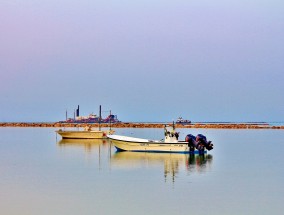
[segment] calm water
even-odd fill
[[[189,130],[179,129],[182,138],[189,133],[195,134],[202,133],[215,143],[215,149],[204,156],[192,156],[180,154],[115,152],[114,148],[109,141],[62,141],[60,137],[56,137],[54,129],[46,128],[0,128],[0,214],[22,215],[105,214],[137,215],[203,214],[211,214],[283,214],[284,188],[284,130]],[[127,135],[156,139],[162,139],[163,129],[116,129],[116,134]]]

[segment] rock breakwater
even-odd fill
[[[215,124],[207,123],[193,123],[188,125],[184,125],[176,124],[176,128],[191,128],[214,129],[284,129],[284,126],[275,126],[267,124],[262,124],[232,123],[225,123],[227,124],[219,123],[213,123]],[[3,122],[5,123],[0,123],[0,127],[54,127],[58,128],[67,127],[83,127],[90,126],[93,128],[98,128],[98,124],[84,123],[61,123],[57,122],[51,123],[24,122],[8,122],[10,123]],[[128,122],[130,123],[115,123],[111,125],[114,128],[163,128],[165,124],[172,124],[170,123],[134,123]],[[109,124],[101,124],[101,127],[109,127]]]

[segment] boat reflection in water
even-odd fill
[[[77,155],[80,160],[82,155],[78,154],[78,149],[84,149],[84,152],[87,156],[87,161],[91,161],[92,165],[98,165],[99,169],[107,169],[111,170],[118,169],[124,170],[149,169],[156,169],[163,172],[165,182],[170,181],[174,183],[178,175],[187,175],[205,173],[210,169],[213,157],[209,154],[201,154],[203,155],[196,154],[168,153],[135,152],[121,151],[123,152],[117,152],[109,140],[105,139],[63,139],[56,143],[63,149],[68,149],[68,153]],[[73,161],[76,158],[72,156]]]
[[[129,169],[134,169],[143,167],[147,167],[151,166],[151,168],[158,166],[164,166],[164,174],[165,182],[170,180],[174,183],[176,178],[178,174],[191,174],[195,172],[200,173],[208,171],[212,162],[213,156],[209,154],[204,154],[200,155],[194,154],[189,154],[167,153],[154,153],[144,152],[146,153],[138,152],[117,152],[112,156],[111,161],[112,167],[122,168]]]
[[[209,154],[204,154],[196,155],[190,154],[188,158],[188,161],[186,165],[187,166],[187,170],[191,172],[194,171],[201,172],[199,173],[207,171],[211,164],[213,159],[213,156]]]
[[[57,144],[62,154],[62,158],[76,163],[80,163],[83,159],[89,167],[94,167],[100,171],[102,170],[109,169],[111,156],[114,150],[113,150],[109,140],[105,139],[61,139]]]
[[[84,147],[86,152],[91,152],[92,150],[96,150],[101,148],[101,146],[105,146],[108,147],[109,145],[109,143],[107,139],[61,139],[57,144],[61,147],[76,147],[80,148]]]

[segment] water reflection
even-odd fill
[[[57,143],[59,147],[78,147],[80,148],[84,147],[85,151],[88,153],[94,150],[100,149],[101,146],[109,146],[109,144],[108,140],[104,139],[62,139],[58,142]]]
[[[165,182],[171,181],[170,182],[174,183],[176,179],[179,175],[185,174],[185,175],[205,173],[210,169],[213,158],[212,155],[208,154],[198,155],[200,154],[189,154],[167,153],[160,153],[138,152],[116,152],[116,151],[109,140],[95,139],[63,139],[56,143],[61,148],[72,148],[76,151],[76,148],[84,148],[85,153],[88,155],[96,153],[99,159],[98,166],[99,164],[99,169],[103,168],[118,169],[125,169],[129,170],[143,168],[153,169],[157,168],[163,172]],[[89,159],[95,159],[91,156],[88,156]],[[100,165],[104,163],[107,165]]]
[[[211,165],[214,156],[207,154],[200,155],[188,154],[162,153],[124,152],[116,152],[111,159],[112,166],[117,167],[128,169],[139,168],[147,166],[147,167],[163,166],[164,170],[164,176],[165,182],[169,181],[175,182],[176,177],[180,174],[184,173],[191,174],[195,172],[200,173],[206,172]]]
[[[187,166],[187,170],[191,172],[196,171],[200,173],[208,171],[208,170],[211,166],[213,158],[213,156],[209,154],[194,155],[190,154],[188,158]]]
[[[66,156],[68,154],[67,159],[71,157],[72,155],[72,161],[76,163],[76,159],[79,159],[84,158],[88,165],[94,166],[100,170],[104,169],[108,169],[111,157],[112,154],[114,150],[111,145],[109,141],[106,139],[63,139],[56,143],[61,150],[59,151],[64,151],[63,155]],[[85,156],[83,156],[83,158],[81,153],[85,154]],[[81,150],[83,149],[84,151]]]

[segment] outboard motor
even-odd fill
[[[204,135],[200,134],[199,133],[196,137],[196,139],[197,145],[200,147],[201,151],[203,147],[203,151],[205,147],[207,150],[212,150],[213,148],[213,143],[212,145],[211,141],[207,141],[206,137]]]
[[[194,135],[190,134],[189,134],[185,137],[185,141],[188,142],[188,145],[190,152],[194,152],[195,149],[197,149],[201,154],[205,152],[204,151],[205,149],[210,150],[214,149],[213,148],[213,143],[212,145],[211,141],[207,141],[206,137],[204,135],[200,134],[199,134],[195,137]]]
[[[185,141],[188,142],[188,145],[190,152],[194,152],[194,151],[196,144],[196,137],[194,135],[190,134],[189,134],[185,137]]]

